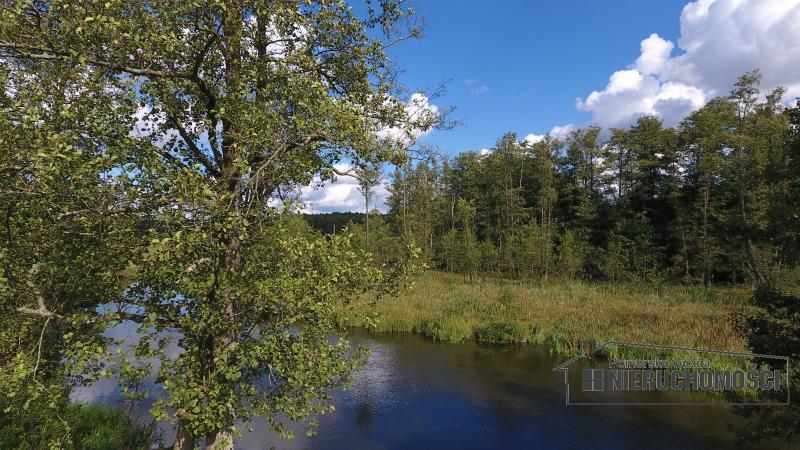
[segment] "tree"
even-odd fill
[[[623,224],[620,231],[624,230],[629,240],[637,242],[635,252],[648,267],[640,267],[646,272],[672,267],[680,243],[676,229],[678,173],[677,156],[677,137],[674,129],[664,128],[660,120],[654,117],[641,117],[629,131],[617,131],[612,138],[617,160],[616,168],[619,197],[617,201],[618,220]]]
[[[542,235],[548,237],[548,242],[552,234],[553,214],[554,206],[558,197],[557,187],[555,181],[555,167],[554,156],[558,151],[561,145],[559,141],[547,135],[541,142],[534,144],[532,153],[533,159],[533,166],[534,176],[538,183],[538,189],[535,201],[538,213],[537,213]]]
[[[388,274],[362,262],[341,236],[310,241],[287,234],[267,202],[289,187],[308,184],[318,172],[329,178],[337,161],[378,162],[401,160],[408,141],[376,142],[380,131],[391,127],[409,137],[436,124],[436,114],[407,115],[405,104],[394,96],[394,79],[384,52],[388,45],[418,34],[403,3],[386,0],[365,8],[366,17],[357,17],[347,5],[337,2],[254,1],[116,2],[6,2],[0,13],[0,57],[15,62],[14,70],[41,83],[44,90],[62,88],[45,74],[68,69],[83,77],[71,100],[84,108],[95,135],[131,122],[130,107],[114,109],[123,100],[138,103],[137,141],[119,157],[132,186],[123,190],[133,204],[146,209],[139,218],[147,239],[134,248],[142,251],[134,279],[112,308],[95,308],[104,300],[82,297],[94,304],[77,312],[65,307],[62,292],[55,290],[34,308],[27,306],[42,298],[22,281],[14,283],[12,301],[20,312],[62,324],[77,342],[97,342],[104,327],[127,319],[141,325],[143,348],[162,330],[177,331],[182,353],[162,366],[160,376],[169,396],[155,408],[156,416],[177,422],[176,448],[188,448],[202,435],[210,448],[231,448],[237,420],[246,423],[255,415],[266,417],[277,431],[285,431],[276,416],[283,413],[292,420],[307,420],[310,413],[328,411],[326,389],[345,381],[362,353],[349,354],[346,342],[331,343],[327,337],[338,328],[333,304],[356,293],[392,287]],[[61,283],[60,275],[43,271],[43,253],[30,252],[28,259],[12,255],[16,270],[38,285]],[[90,164],[103,158],[89,152],[111,149],[88,133],[87,146],[76,151]],[[100,114],[91,113],[81,93],[90,82],[95,96],[112,111]],[[121,178],[116,171],[104,171],[114,185]],[[123,230],[117,225],[97,231],[102,235]],[[72,352],[68,357],[83,361],[85,355]],[[132,258],[114,258],[111,267]]]
[[[79,437],[71,428],[78,414],[67,406],[70,384],[91,382],[99,371],[88,371],[80,376],[66,371],[74,367],[62,362],[76,358],[90,369],[104,353],[97,350],[109,341],[96,332],[114,319],[93,315],[96,305],[116,299],[126,283],[127,262],[137,258],[145,248],[138,241],[140,212],[148,206],[130,195],[136,188],[124,167],[127,152],[139,145],[129,137],[136,105],[125,91],[125,80],[100,80],[96,74],[54,61],[6,60],[0,67],[0,253],[0,383],[1,397],[0,446],[56,447],[73,445]]]
[[[800,270],[796,267],[782,267],[771,271],[767,280],[758,287],[751,299],[752,308],[747,312],[736,317],[735,326],[746,338],[748,346],[754,353],[761,354],[768,352],[788,357],[793,360],[800,357]],[[739,439],[742,443],[751,445],[755,443],[778,439],[786,443],[788,448],[795,447],[800,439],[800,409],[795,402],[782,408],[739,408],[735,410],[738,414],[758,419],[738,430]],[[800,382],[788,374],[784,381],[789,398],[795,397],[800,390]],[[760,392],[761,401],[784,401],[777,392]],[[764,359],[756,362],[772,369],[782,369],[782,365],[776,360]],[[755,421],[758,426],[750,425]]]
[[[364,217],[365,231],[365,241],[367,251],[369,251],[369,229],[370,201],[374,188],[380,184],[381,170],[377,167],[362,167],[356,171],[356,177],[358,181],[360,190],[365,200],[365,213]]]
[[[575,233],[570,230],[566,230],[561,237],[558,247],[558,260],[560,267],[561,273],[570,278],[574,278],[580,271],[583,264],[584,257],[581,242],[576,238]]]
[[[775,265],[800,266],[800,219],[800,202],[796,202],[800,196],[800,99],[787,111],[788,121],[784,151],[772,158],[771,164],[773,168],[771,175],[768,179],[772,181],[770,188],[768,206],[769,227],[767,235],[772,236],[778,255]]]
[[[759,244],[763,241],[766,222],[765,213],[765,190],[768,165],[772,155],[778,152],[783,145],[779,131],[786,129],[780,101],[786,90],[780,87],[768,95],[766,103],[758,104],[759,84],[762,76],[757,70],[741,76],[735,85],[728,98],[736,109],[737,115],[732,148],[728,163],[729,177],[733,190],[736,194],[738,214],[733,225],[740,237],[742,252],[752,279],[758,283],[764,283],[765,277],[762,265],[766,262],[759,254]]]
[[[559,201],[565,217],[565,225],[579,232],[580,238],[586,240],[600,208],[601,196],[600,192],[602,168],[601,149],[598,140],[601,128],[594,126],[584,129],[573,130],[569,135],[567,141],[567,150],[560,162],[559,172],[561,181]]]
[[[552,237],[549,231],[541,224],[537,224],[535,220],[530,220],[532,221],[519,229],[517,233],[514,246],[516,255],[517,265],[524,276],[540,278],[546,278],[551,271],[551,266],[553,261],[552,252]]]
[[[684,183],[681,189],[680,217],[685,269],[687,276],[697,272],[704,284],[712,283],[715,266],[719,272],[725,261],[719,256],[723,251],[722,242],[715,240],[719,227],[725,195],[722,184],[723,166],[726,149],[730,148],[735,120],[735,109],[727,99],[717,98],[710,101],[702,108],[689,115],[680,125],[681,148],[680,153],[684,168]]]

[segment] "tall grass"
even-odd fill
[[[662,284],[612,283],[554,279],[542,282],[521,281],[487,277],[470,282],[466,277],[438,272],[427,272],[418,277],[414,286],[394,297],[381,298],[375,305],[368,299],[358,299],[351,305],[359,314],[349,315],[354,318],[373,311],[377,318],[371,326],[375,332],[409,332],[418,333],[439,341],[456,343],[466,339],[506,343],[525,342],[545,345],[555,353],[565,354],[573,351],[578,341],[599,342],[618,340],[725,350],[744,350],[744,340],[731,327],[730,314],[744,311],[750,291],[743,287],[709,287]],[[351,320],[349,326],[367,326],[365,321]]]

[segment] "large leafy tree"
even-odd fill
[[[74,72],[78,89],[92,85],[92,96],[74,94],[72,115],[91,124],[72,137],[86,144],[69,148],[78,172],[93,167],[85,188],[94,221],[109,221],[109,194],[91,196],[101,186],[118,186],[117,204],[133,205],[137,237],[118,250],[89,252],[79,246],[65,254],[59,243],[67,231],[48,224],[54,248],[5,254],[6,265],[28,278],[9,281],[11,294],[4,297],[19,313],[61,325],[70,339],[65,356],[85,365],[87,361],[103,362],[106,351],[98,337],[106,326],[126,320],[141,324],[142,340],[134,353],[148,359],[161,347],[151,336],[168,330],[178,336],[179,356],[162,362],[160,377],[169,396],[155,408],[156,416],[177,422],[176,449],[190,446],[201,436],[211,448],[231,448],[237,424],[257,415],[266,417],[278,431],[285,431],[277,416],[306,421],[310,413],[328,411],[328,389],[343,382],[361,358],[342,341],[330,341],[340,322],[334,306],[348,296],[370,290],[381,292],[393,286],[403,270],[379,270],[348,249],[343,236],[312,240],[292,235],[276,219],[272,201],[293,187],[310,183],[315,175],[334,176],[336,162],[402,162],[410,138],[436,123],[438,117],[421,107],[413,116],[399,97],[385,48],[419,32],[410,23],[410,10],[397,1],[366,2],[358,15],[342,1],[105,1],[5,1],[0,14],[0,54],[9,70],[21,79],[36,79],[44,92],[64,89],[47,72]],[[86,280],[73,280],[80,305],[68,305],[59,272],[42,270],[54,255],[105,267],[84,273]],[[120,294],[84,295],[76,286],[110,286],[113,272],[135,262],[134,278]],[[4,124],[4,133],[27,124],[51,124],[59,118],[30,116]],[[27,149],[58,161],[57,147],[30,139]],[[94,231],[104,239],[127,232],[128,223],[109,223]],[[30,162],[20,161],[20,167],[31,172],[19,176],[16,183],[39,182],[45,174],[31,169]],[[107,152],[119,152],[115,164],[99,167]],[[123,143],[97,139],[110,131]],[[404,137],[378,143],[378,135]],[[123,363],[124,375],[140,373]],[[75,186],[67,179],[65,193]]]
[[[681,195],[680,214],[681,232],[685,271],[691,273],[696,271],[705,285],[714,280],[714,272],[723,272],[729,269],[730,264],[725,261],[726,250],[717,239],[719,225],[723,220],[724,211],[722,207],[726,199],[722,178],[726,149],[730,148],[733,129],[736,117],[734,105],[726,99],[718,98],[711,100],[702,108],[694,112],[681,122],[680,133],[682,148],[680,152],[686,170]]]
[[[95,315],[94,307],[117,297],[127,264],[142,248],[134,238],[137,233],[137,211],[146,205],[135,202],[133,181],[121,171],[127,153],[135,143],[128,137],[136,105],[121,79],[106,81],[96,72],[51,61],[5,60],[0,68],[0,112],[0,266],[0,305],[3,313],[0,322],[0,409],[0,446],[63,446],[71,444],[70,426],[65,415],[69,381],[91,381],[91,377],[71,380],[60,362],[65,355],[64,334],[76,330],[84,339],[70,349],[82,363],[91,365],[102,354],[96,350],[106,344],[95,331],[113,322],[116,317]]]
[[[740,246],[748,272],[755,282],[765,282],[764,266],[768,264],[770,250],[766,247],[767,209],[767,201],[770,178],[776,178],[781,164],[776,157],[782,154],[787,123],[781,102],[786,89],[779,87],[766,95],[766,101],[762,103],[758,102],[760,92],[758,88],[761,78],[759,70],[741,75],[730,94],[729,100],[735,107],[737,115],[732,147],[726,169],[731,191],[735,194],[737,215],[731,217],[730,226],[740,238]]]

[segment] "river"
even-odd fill
[[[354,345],[366,345],[372,349],[366,366],[358,373],[351,389],[336,394],[336,412],[319,417],[320,427],[316,436],[307,437],[300,428],[292,441],[281,440],[260,421],[253,422],[254,431],[244,434],[237,442],[236,448],[247,449],[281,448],[300,449],[435,449],[496,448],[511,449],[556,448],[631,449],[644,447],[710,449],[735,447],[735,435],[727,430],[728,424],[741,420],[725,405],[691,406],[570,406],[565,404],[564,376],[551,370],[564,359],[553,357],[540,348],[529,346],[494,346],[471,343],[441,344],[414,335],[370,335],[356,331],[350,338]],[[122,401],[113,382],[106,380],[76,392],[75,400],[116,404]],[[146,401],[137,407],[137,413],[146,417],[148,405]],[[172,430],[162,428],[164,441],[169,444],[172,438]]]

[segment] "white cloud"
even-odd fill
[[[640,55],[630,67],[613,73],[604,89],[592,92],[584,99],[575,100],[577,108],[592,113],[594,122],[605,127],[626,126],[642,115],[658,115],[668,125],[674,125],[687,114],[699,108],[710,98],[727,93],[740,74],[759,68],[763,76],[762,89],[769,90],[783,84],[789,90],[787,98],[800,96],[800,20],[800,0],[699,0],[685,5],[680,18],[681,34],[678,44],[681,54],[673,55],[674,43],[652,34],[641,42]]]
[[[562,126],[554,126],[548,133],[550,136],[562,141],[566,138],[569,133],[577,128],[574,124],[570,123]],[[526,135],[523,140],[530,145],[540,142],[545,138],[545,134],[537,134],[531,133]]]
[[[488,85],[484,84],[478,84],[480,80],[473,78],[464,79],[464,83],[466,86],[470,86],[469,91],[470,95],[476,96],[486,94],[489,90]]]
[[[553,137],[559,140],[564,140],[570,132],[578,128],[574,124],[570,123],[562,126],[555,126],[550,130],[549,134]]]
[[[423,93],[418,92],[413,94],[405,105],[405,111],[411,123],[424,124],[430,122],[439,115],[439,110],[437,106],[430,103],[430,99]],[[383,127],[376,132],[377,136],[381,139],[408,144],[430,132],[430,127],[425,130],[418,128],[414,128],[410,130],[398,127]]]
[[[485,94],[489,89],[487,85],[484,84],[477,87],[470,89],[470,94],[474,96]]]
[[[529,134],[524,137],[524,141],[530,145],[537,143],[543,140],[545,136],[543,135],[539,135],[532,133]]]
[[[660,73],[664,66],[668,61],[674,46],[672,42],[661,38],[657,34],[653,33],[646,39],[641,42],[641,53],[634,66],[640,73],[649,75]]]
[[[320,177],[315,177],[313,184],[302,188],[300,194],[300,200],[302,204],[301,212],[308,213],[347,212],[364,212],[365,204],[364,198],[359,188],[358,182],[355,178],[347,176],[338,176],[336,181],[321,184]],[[389,181],[385,178],[374,188],[370,201],[370,210],[377,208],[384,213],[387,209],[385,203],[390,194],[385,184]],[[340,171],[345,172],[352,167],[348,164],[338,164],[334,166]]]

